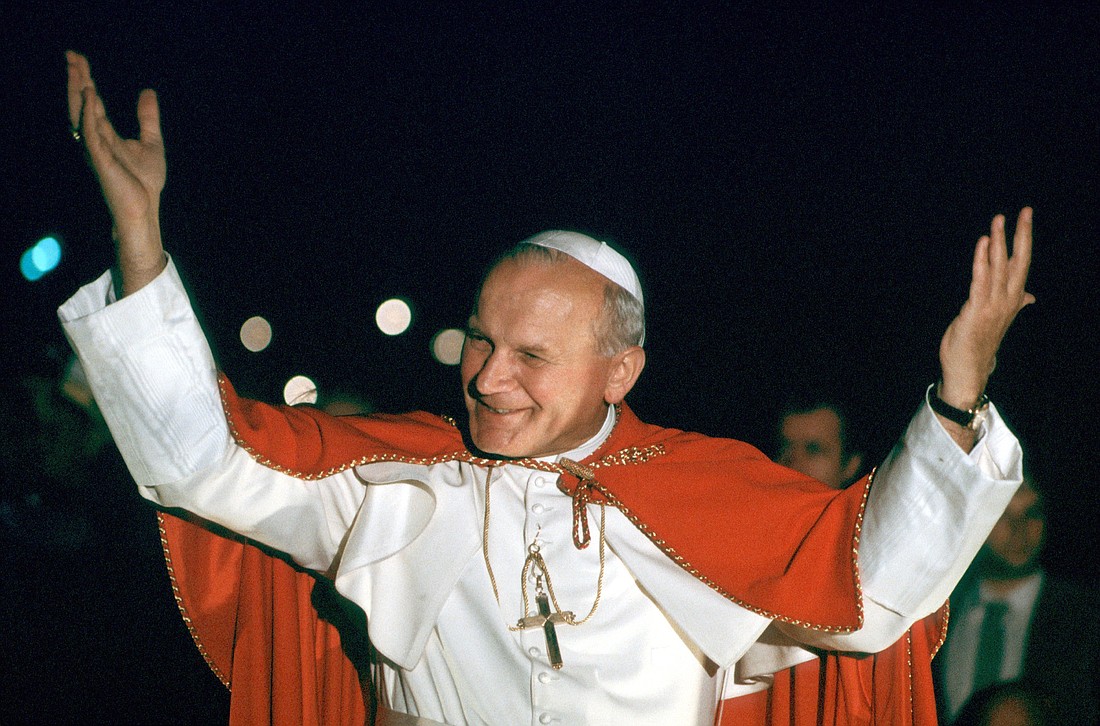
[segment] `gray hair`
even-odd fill
[[[635,345],[640,345],[645,331],[644,310],[642,303],[617,283],[605,278],[603,311],[599,319],[594,321],[593,332],[598,352],[605,357],[611,357]],[[525,264],[557,265],[574,258],[559,250],[539,245],[521,242],[499,256],[490,267],[482,281],[482,285],[492,271],[505,261],[512,260]]]

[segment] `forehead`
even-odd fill
[[[788,413],[783,417],[781,429],[782,433],[785,437],[812,438],[839,438],[840,422],[839,418],[835,412],[828,408],[820,408],[807,412]]]
[[[1041,515],[1040,502],[1040,498],[1038,492],[1028,484],[1025,479],[1025,482],[1014,494],[1009,504],[1008,511],[1021,514],[1033,510],[1030,514],[1037,516]]]
[[[483,283],[476,302],[474,316],[479,322],[505,315],[510,317],[535,316],[552,318],[582,316],[594,319],[601,309],[606,281],[602,276],[572,258],[564,257],[558,260],[550,260],[543,258],[506,259],[491,270]]]

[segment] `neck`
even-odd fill
[[[580,461],[589,456],[605,442],[614,428],[617,419],[616,406],[608,406],[601,425],[591,437],[573,449],[544,457],[537,457],[540,461],[557,462],[563,457],[576,461]]]

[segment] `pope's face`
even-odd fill
[[[572,259],[551,266],[509,259],[492,271],[483,285],[476,311],[470,319],[462,356],[461,373],[469,419],[469,429],[474,445],[483,452],[510,458],[545,456],[564,452],[583,444],[599,430],[606,418],[608,403],[616,403],[609,382],[617,358],[599,355],[594,330],[602,310],[605,284],[598,274]]]

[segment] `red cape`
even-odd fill
[[[563,473],[561,486],[571,492],[582,488],[594,501],[605,500],[622,510],[651,540],[683,568],[734,602],[772,618],[820,630],[846,633],[862,626],[862,611],[856,552],[869,479],[839,493],[773,463],[748,444],[644,424],[625,405],[610,439],[583,463],[596,480],[595,487]],[[182,614],[208,664],[231,690],[231,724],[363,724],[371,710],[370,688],[359,689],[369,680],[367,644],[349,649],[347,639],[361,637],[361,624],[340,609],[320,617],[314,602],[315,578],[267,552],[181,519],[161,514],[165,548]],[[941,640],[946,620],[933,616],[917,624],[905,638],[883,653],[862,658],[832,653],[777,675],[773,689],[723,703],[721,723],[754,724],[936,723],[928,664]],[[426,464],[450,460],[485,461],[470,453],[453,423],[431,414],[334,418],[309,408],[275,407],[239,398],[223,377],[223,397],[233,438],[261,464],[313,480],[358,465],[387,459]],[[737,558],[731,563],[727,543],[735,543]]]

